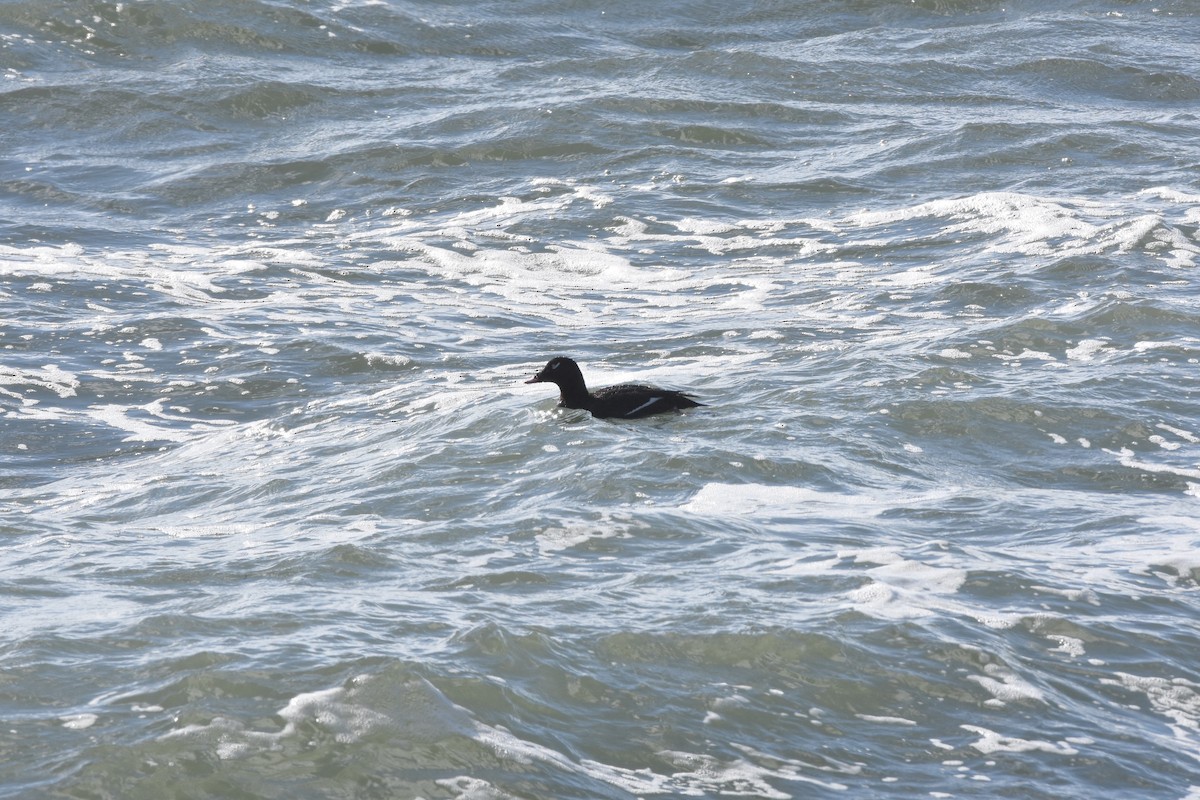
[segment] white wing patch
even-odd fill
[[[663,399],[659,395],[651,398],[641,405],[626,413],[624,416],[628,417],[632,417],[641,411],[657,403]]]

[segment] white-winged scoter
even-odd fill
[[[552,382],[560,388],[560,406],[576,409],[585,409],[598,418],[638,418],[660,413],[695,407],[703,405],[682,392],[638,384],[622,384],[606,387],[589,394],[578,363],[567,357],[557,357],[550,360],[545,367],[525,383]]]

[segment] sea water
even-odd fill
[[[807,0],[748,3],[17,0],[0,4],[0,790],[2,798],[834,798],[1200,798],[1200,171],[1200,6],[1190,0]],[[601,420],[557,407],[554,386],[523,381],[555,354],[576,357],[592,387],[631,380],[694,392],[705,407],[635,422]]]

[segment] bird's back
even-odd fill
[[[595,417],[637,418],[670,411],[696,407],[702,405],[684,393],[676,390],[667,390],[640,384],[620,384],[596,390],[591,396],[589,409]]]

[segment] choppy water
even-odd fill
[[[23,0],[0,7],[0,797],[30,798],[414,798],[853,797],[1200,798],[1200,237],[1200,6],[1190,0],[714,3],[60,2]],[[576,356],[593,385],[636,379],[694,391],[708,407],[630,424],[557,410],[553,388],[521,381],[558,353]]]

